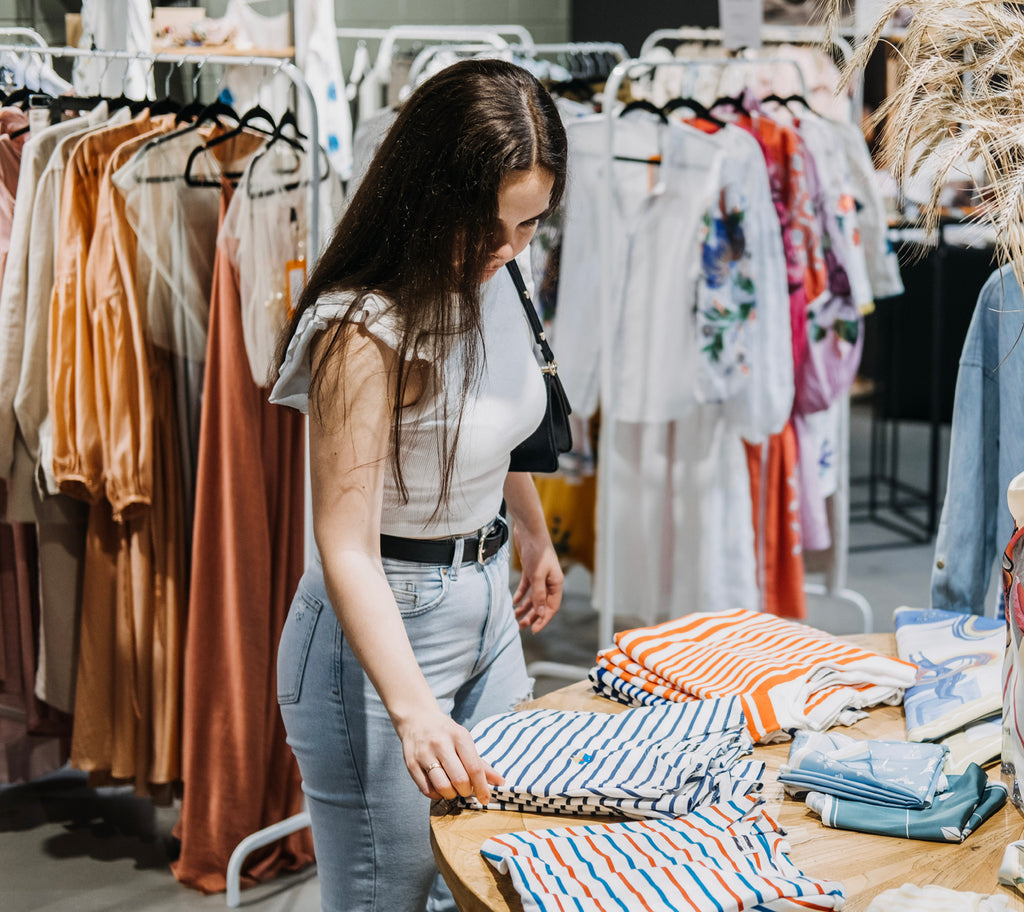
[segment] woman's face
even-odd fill
[[[525,249],[535,232],[540,218],[548,209],[555,176],[547,169],[535,168],[528,171],[515,171],[506,176],[500,185],[498,197],[498,224],[490,241],[490,261],[482,273],[481,282],[487,282],[505,265]]]

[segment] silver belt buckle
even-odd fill
[[[490,535],[497,532],[497,526],[499,519],[497,518],[491,521],[487,526],[482,528],[478,533],[477,562],[482,565],[486,561],[485,550],[486,542]]]
[[[484,564],[486,559],[484,551],[487,538],[493,528],[494,524],[493,522],[481,529],[478,533],[477,562],[482,565]]]

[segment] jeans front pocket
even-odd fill
[[[418,565],[412,562],[399,561],[394,559],[385,559],[383,563],[386,576],[395,598],[396,603],[403,618],[410,618],[420,616],[441,602],[449,588],[450,582],[447,567],[432,565]]]
[[[323,605],[322,601],[300,589],[293,601],[280,640],[277,657],[277,698],[279,705],[294,703],[300,699],[302,682],[313,636]]]

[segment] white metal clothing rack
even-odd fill
[[[830,44],[840,56],[844,64],[852,59],[854,51],[850,42],[840,35],[829,35],[824,27],[812,26],[778,26],[764,25],[761,30],[762,44],[777,45],[821,46]],[[657,29],[645,38],[640,51],[640,58],[649,57],[651,51],[663,41],[701,42],[709,44],[721,43],[723,33],[721,29],[714,28],[682,27],[677,29]],[[852,118],[858,124],[863,107],[863,83],[859,79],[854,82],[851,97],[853,111]],[[747,48],[740,52],[743,56],[752,60],[759,60],[757,49]]]
[[[824,584],[806,582],[804,588],[808,594],[839,598],[852,604],[861,614],[864,634],[873,630],[873,617],[870,605],[863,595],[847,587],[849,542],[850,428],[850,399],[844,396],[840,401],[838,452],[839,458],[839,484],[832,500],[833,511],[831,560],[824,571]],[[845,65],[852,59],[854,51],[850,42],[840,35],[831,35],[821,26],[763,26],[761,31],[763,43],[770,45],[787,44],[805,46],[831,45]],[[643,42],[640,57],[644,57],[661,42],[669,40],[715,43],[722,41],[721,29],[683,28],[653,31]],[[858,126],[863,112],[863,82],[858,78],[853,84],[851,111],[851,121]],[[746,49],[742,58],[724,58],[747,60],[758,63],[768,63],[769,59],[758,56],[754,49]]]
[[[862,595],[846,587],[848,534],[849,438],[849,403],[846,397],[840,400],[839,485],[833,500],[834,512],[832,562],[826,571],[824,584],[804,583],[806,593],[840,598],[853,605],[861,615],[865,634],[873,628],[873,617],[869,603]],[[592,601],[598,613],[598,643],[603,646],[612,642],[614,631],[614,564],[610,559],[614,538],[612,502],[614,495],[611,473],[605,469],[598,472],[596,556]],[[621,61],[610,74],[605,86],[602,109],[604,113],[606,174],[610,174],[614,153],[614,137],[618,93],[624,80],[632,73],[658,67],[732,66],[757,64],[784,65],[795,67],[802,85],[805,80],[797,62],[786,57],[666,59],[640,57]],[[615,340],[611,293],[613,282],[611,250],[611,216],[613,209],[613,188],[610,179],[605,182],[599,200],[600,297],[601,350],[605,353],[613,351]],[[538,662],[530,664],[530,673],[576,680],[589,669],[555,662]],[[611,415],[615,391],[611,358],[602,356],[600,375],[600,400]],[[612,435],[602,433],[598,445],[598,463],[605,468],[611,465]],[[679,37],[679,31],[666,31],[666,36]]]
[[[180,66],[187,63],[219,65],[225,67],[261,67],[283,75],[291,81],[305,110],[311,147],[308,157],[309,189],[308,249],[314,258],[319,249],[319,215],[320,197],[318,185],[318,174],[320,157],[315,138],[319,135],[318,115],[313,95],[301,71],[292,62],[278,58],[255,56],[245,57],[211,54],[176,54],[89,50],[76,48],[48,47],[43,40],[41,46],[28,48],[24,45],[0,45],[0,52],[43,54],[53,58],[68,58],[89,57],[110,60],[137,60],[149,63],[151,68],[157,62]],[[238,907],[240,899],[240,875],[245,859],[254,851],[311,825],[308,811],[304,810],[296,815],[251,834],[243,839],[233,851],[227,869],[226,903],[230,907]],[[20,30],[15,34],[26,37],[22,34],[32,30]],[[0,37],[10,33],[2,31]]]
[[[0,39],[21,37],[42,48],[47,48],[47,43],[43,36],[33,29],[24,27],[4,27],[0,29]],[[24,47],[19,45],[19,50],[24,50]]]
[[[359,120],[364,120],[382,108],[381,92],[391,81],[391,62],[399,42],[410,41],[437,44],[483,44],[499,49],[511,47],[522,48],[533,46],[534,42],[529,31],[521,25],[419,25],[403,24],[384,29],[339,27],[335,32],[339,39],[377,40],[379,44],[370,72],[360,74],[360,93]],[[509,37],[515,42],[510,44]]]
[[[608,42],[557,43],[508,45],[502,48],[496,48],[487,44],[437,44],[426,47],[418,53],[409,70],[408,82],[403,91],[408,92],[417,85],[420,76],[432,60],[437,56],[446,52],[461,54],[490,54],[515,62],[517,58],[521,60],[549,55],[572,53],[610,53],[618,62],[629,56],[624,46],[618,43]]]
[[[849,439],[849,401],[842,397],[839,448],[841,454],[839,490],[833,503],[835,511],[833,557],[824,585],[805,583],[807,593],[833,596],[849,602],[861,613],[865,633],[871,632],[873,618],[869,603],[862,595],[846,587],[848,531]],[[607,558],[614,540],[611,505],[613,495],[610,471],[598,471],[597,572],[600,576],[600,586],[595,586],[596,605],[599,615],[599,643],[610,644],[614,631],[614,609],[611,603],[614,579],[613,563]],[[636,69],[661,66],[748,65],[753,61],[745,58],[713,58],[661,60],[641,57],[618,63],[606,83],[604,99],[606,174],[614,155],[615,103],[621,83]],[[613,206],[613,188],[608,180],[600,200],[599,239],[601,254],[601,316],[602,352],[611,352],[614,346],[614,321],[612,315],[611,215]],[[610,404],[615,394],[611,358],[603,357],[601,365],[601,401]],[[611,464],[611,434],[602,434],[599,441],[599,464],[606,467]],[[784,63],[799,68],[794,59],[758,58],[757,63],[773,64]]]

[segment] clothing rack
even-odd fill
[[[42,46],[28,48],[24,45],[0,44],[0,52],[41,54],[53,58],[90,58],[106,60],[129,60],[149,63],[151,69],[158,62],[180,67],[188,64],[245,67],[260,67],[272,70],[271,75],[281,74],[290,79],[300,99],[305,103],[309,124],[310,136],[318,136],[319,120],[312,93],[300,69],[292,62],[277,58],[258,56],[243,57],[214,54],[189,54],[91,50],[78,48]],[[319,249],[319,194],[317,184],[318,155],[314,151],[308,158],[310,198],[307,242],[311,258]],[[0,38],[8,33],[0,31]]]
[[[418,84],[418,79],[431,60],[439,54],[447,52],[458,53],[481,54],[494,50],[494,56],[515,60],[517,55],[523,58],[536,58],[544,54],[587,53],[607,53],[613,55],[618,62],[629,56],[624,46],[618,43],[608,42],[566,42],[561,43],[510,45],[497,49],[488,44],[433,44],[426,47],[418,53],[409,70],[408,81],[402,92],[408,92]]]
[[[410,67],[406,84],[399,93],[400,100],[405,100],[418,83],[421,75],[433,59],[443,53],[465,54],[472,55],[488,54],[507,58],[511,56],[511,48],[507,45],[500,47],[487,43],[461,43],[457,44],[432,44],[422,49],[415,57]]]
[[[24,27],[2,27],[0,30],[0,39],[20,37],[24,38],[41,48],[45,48],[48,46],[46,41],[41,34],[33,29]],[[24,50],[24,46],[18,45],[19,50]]]
[[[259,67],[271,70],[271,75],[282,74],[291,81],[299,98],[304,102],[308,119],[308,134],[313,144],[319,133],[318,114],[311,90],[301,70],[292,62],[278,58],[259,56],[244,57],[213,54],[190,54],[92,50],[75,48],[46,46],[45,40],[41,46],[27,49],[32,55],[42,54],[52,58],[96,58],[108,60],[127,60],[148,62],[151,69],[157,63],[167,63],[178,67],[188,64],[211,64],[226,67]],[[254,851],[309,826],[310,822],[309,812],[305,810],[284,820],[249,835],[240,842],[231,855],[227,871],[226,899],[228,907],[238,907],[240,899],[240,875],[245,859]],[[308,156],[310,202],[307,238],[309,257],[315,258],[319,250],[319,224],[318,149],[313,145]],[[0,45],[0,52],[26,53],[26,45]],[[18,36],[32,30],[17,30]],[[6,36],[10,31],[1,31],[0,36]]]
[[[358,80],[360,101],[359,120],[364,120],[382,108],[380,90],[391,83],[390,67],[397,43],[403,41],[417,41],[445,44],[479,43],[499,49],[532,47],[534,43],[530,32],[522,25],[416,25],[402,24],[383,29],[341,27],[336,29],[337,39],[358,39],[362,44],[367,40],[379,41],[376,55],[368,72],[360,71]]]
[[[854,55],[853,46],[842,35],[830,35],[824,27],[791,25],[763,25],[761,29],[762,44],[777,45],[786,44],[806,46],[817,46],[830,45],[846,65]],[[677,29],[657,29],[645,38],[639,56],[643,58],[648,57],[651,51],[662,42],[674,40],[686,43],[700,42],[708,44],[720,44],[724,33],[718,28],[681,27]],[[853,80],[851,98],[855,123],[859,123],[863,108],[863,84],[861,79]],[[758,57],[755,48],[744,48],[737,53],[746,59],[765,61]]]
[[[840,457],[838,490],[833,496],[834,516],[832,561],[826,572],[825,584],[805,583],[803,590],[809,594],[831,596],[847,601],[858,610],[862,618],[864,633],[871,633],[874,621],[870,606],[864,596],[846,587],[849,508],[849,399],[841,397],[838,446]],[[784,57],[675,58],[668,60],[642,56],[621,61],[614,69],[606,82],[602,105],[605,127],[605,147],[606,173],[610,174],[614,153],[614,135],[616,120],[616,103],[622,83],[635,71],[648,72],[657,67],[784,65],[794,67],[806,95],[806,83],[796,60]],[[614,540],[611,503],[614,495],[611,474],[606,468],[598,471],[596,562],[592,602],[598,613],[598,643],[603,646],[612,643],[614,632],[614,564],[609,558]],[[613,210],[613,187],[609,179],[599,201],[600,296],[601,348],[604,353],[614,350],[615,334],[611,295],[613,282],[611,250],[611,214]],[[529,673],[576,680],[589,669],[561,663],[543,661],[530,664]],[[600,381],[600,402],[612,403],[615,394],[612,359],[605,356],[601,360]],[[601,433],[598,444],[598,463],[605,468],[612,464],[612,434]],[[692,30],[713,39],[714,30]],[[665,36],[678,37],[681,32],[665,30]],[[763,502],[759,512],[760,526],[764,523]],[[758,536],[758,549],[763,548],[764,533]],[[762,446],[762,464],[767,456],[767,446]],[[763,593],[762,578],[759,587]]]
[[[840,402],[840,479],[834,503],[836,516],[833,532],[833,561],[827,571],[825,584],[805,583],[805,591],[811,594],[832,596],[848,601],[861,613],[864,633],[871,633],[873,617],[869,603],[862,595],[846,587],[848,535],[849,439],[849,397],[841,397]],[[746,58],[660,60],[640,57],[624,61],[616,66],[606,84],[603,103],[606,131],[605,155],[609,165],[614,155],[615,101],[622,83],[634,69],[661,66],[693,66],[711,63],[725,66],[748,65],[753,61]],[[610,222],[613,203],[613,190],[609,180],[601,200],[601,215],[598,235],[601,252],[601,311],[602,351],[611,352],[614,346],[611,293],[612,279]],[[614,580],[611,560],[598,561],[601,586],[595,586],[599,616],[599,643],[611,643],[614,630],[614,611],[610,603]],[[611,474],[607,471],[598,473],[598,543],[604,536],[604,544],[598,550],[608,554],[612,538],[610,502],[612,495]],[[615,395],[611,359],[604,357],[601,366],[601,400],[609,404]],[[599,462],[605,466],[611,465],[611,435],[602,433],[599,443]],[[756,63],[792,65],[799,71],[797,61],[782,57],[757,59]]]

